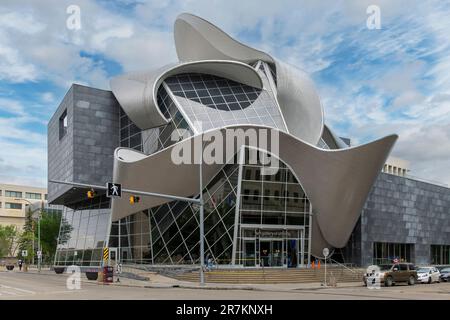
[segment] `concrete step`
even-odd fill
[[[325,270],[309,269],[252,269],[248,270],[244,269],[223,269],[209,271],[205,273],[205,279],[210,282],[217,283],[300,283],[323,282],[325,277]],[[364,271],[360,269],[351,270],[347,269],[334,267],[327,270],[327,279],[334,279],[338,282],[361,282]],[[199,282],[199,271],[194,271],[181,274],[176,276],[176,279],[184,281]]]

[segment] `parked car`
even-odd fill
[[[446,267],[448,268],[444,268],[440,270],[441,277],[441,281],[450,282],[450,267]]]
[[[372,281],[373,284],[377,277],[382,285],[383,284],[388,287],[393,285],[397,283],[404,282],[410,285],[414,285],[417,280],[417,274],[415,266],[411,263],[399,263],[395,264],[385,264],[377,266],[379,268],[379,272],[377,274],[376,272],[366,273],[363,280],[365,285],[367,285],[367,281]]]
[[[440,274],[439,270],[435,267],[421,267],[417,270],[418,282],[423,283],[427,283],[429,284],[435,282],[440,282]]]

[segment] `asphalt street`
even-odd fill
[[[341,288],[301,289],[287,289],[280,285],[269,290],[203,289],[175,288],[171,287],[161,288],[150,288],[120,285],[105,285],[83,279],[80,289],[73,290],[67,289],[66,282],[69,275],[43,274],[16,272],[0,272],[0,300],[12,299],[75,300],[107,300],[111,299],[126,300],[145,300],[172,299],[176,300],[193,299],[205,300],[212,299],[221,299],[246,300],[281,299],[285,300],[292,299],[356,300],[379,299],[399,300],[410,299],[429,299],[450,300],[450,283],[430,284],[424,284],[412,286],[400,285],[388,288],[374,289],[370,290],[362,286]]]

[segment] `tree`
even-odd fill
[[[57,248],[59,231],[60,229],[60,223],[64,223],[64,221],[61,221],[61,213],[50,213],[43,211],[41,216],[40,223],[40,236],[41,248],[44,260],[49,263],[52,261]],[[34,233],[37,240],[38,237],[38,228],[35,228]],[[61,240],[64,241],[64,235]],[[64,231],[67,229],[63,227]]]
[[[6,256],[13,257],[19,243],[19,231],[18,231],[16,226],[12,225],[8,225],[6,226],[0,225],[0,257],[4,257]]]
[[[34,254],[33,245],[34,240],[33,225],[32,211],[29,207],[26,213],[25,224],[23,228],[23,232],[20,235],[18,243],[19,245],[19,250],[18,257],[23,260],[28,264],[32,262]],[[23,257],[22,254],[23,249],[27,251],[27,257]]]

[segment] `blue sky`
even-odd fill
[[[194,13],[212,22],[237,39],[307,71],[314,80],[325,110],[325,120],[339,135],[352,138],[355,145],[393,133],[401,136],[392,153],[411,162],[411,175],[450,184],[450,1],[300,1],[296,0],[276,1],[247,0],[145,1],[44,0],[40,1],[2,0],[0,4],[0,182],[46,186],[47,165],[46,124],[71,84],[75,82],[109,90],[109,78],[120,73],[141,69],[149,69],[177,60],[173,40],[173,22],[180,12]],[[81,30],[71,30],[66,27],[67,7],[72,4],[79,5],[81,12]],[[379,5],[381,16],[381,29],[368,29],[366,25],[368,5]]]

